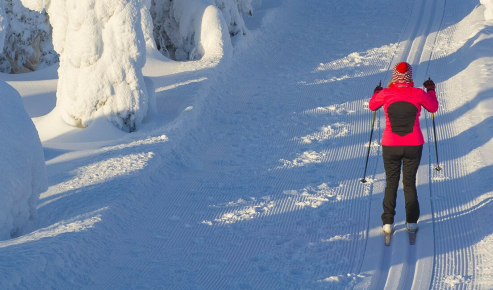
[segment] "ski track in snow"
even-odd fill
[[[361,271],[365,277],[356,285],[354,289],[427,289],[431,283],[434,251],[430,246],[433,242],[433,225],[429,186],[430,180],[429,167],[429,146],[425,145],[423,149],[423,158],[418,172],[417,183],[421,208],[420,229],[417,235],[417,240],[414,246],[409,245],[409,239],[405,227],[405,214],[402,187],[399,189],[395,220],[395,230],[389,247],[383,246],[383,236],[381,232],[381,221],[379,217],[381,213],[381,202],[385,187],[384,181],[385,175],[381,175],[382,180],[375,184],[372,193],[371,215],[369,219],[369,239],[367,243],[365,257]],[[413,4],[410,17],[402,37],[402,42],[398,48],[394,62],[406,61],[413,66],[413,78],[419,86],[419,80],[425,79],[428,61],[431,57],[432,49],[441,22],[445,1],[416,0]],[[420,118],[420,122],[425,122],[426,114],[424,108]],[[383,165],[380,161],[376,172],[383,172]],[[380,124],[384,124],[385,120],[384,114],[380,113]],[[425,140],[431,141],[424,132]],[[375,264],[379,265],[376,269]]]
[[[318,11],[295,2],[287,2],[276,18],[277,25],[269,29],[247,53],[240,54],[229,72],[220,76],[217,84],[211,88],[211,105],[204,108],[199,123],[206,125],[204,131],[194,130],[186,143],[195,150],[184,158],[195,164],[186,172],[180,172],[168,180],[148,211],[154,213],[144,218],[129,244],[143,245],[142,251],[137,254],[130,248],[111,257],[110,264],[127,266],[101,272],[98,289],[109,287],[130,288],[161,283],[163,289],[345,289],[353,286],[361,278],[358,273],[364,252],[369,197],[368,192],[358,181],[363,170],[361,162],[366,154],[366,140],[369,129],[367,102],[369,95],[360,82],[376,85],[390,65],[403,23],[376,40],[377,48],[366,44],[366,39],[355,39],[348,34],[338,39],[319,38],[330,25],[330,19],[341,13],[349,13],[363,4],[321,5]],[[398,15],[377,22],[369,15],[359,23],[347,24],[349,30],[357,31],[367,24],[374,32],[382,25],[397,21]],[[289,32],[281,30],[273,33],[293,16],[317,19],[300,25],[299,29]],[[374,172],[377,162],[378,146],[372,146],[370,168]],[[348,41],[364,49],[361,53],[346,50]],[[407,9],[411,6],[402,2],[398,8]],[[309,46],[299,42],[299,32]],[[281,40],[288,43],[274,49]],[[335,78],[343,79],[337,82],[325,81]],[[341,60],[329,60],[339,54]],[[267,73],[251,75],[251,71]],[[202,149],[200,144],[210,144]],[[266,53],[275,50],[277,54]]]
[[[468,90],[458,85],[467,74],[449,75],[446,67],[461,55],[461,50],[485,39],[480,37],[476,28],[467,24],[467,14],[475,6],[462,0],[422,0],[389,2],[382,0],[354,2],[322,1],[309,5],[301,1],[277,1],[271,0],[255,13],[267,16],[269,25],[256,32],[228,66],[194,68],[192,64],[180,64],[185,68],[179,76],[154,77],[158,109],[161,114],[148,128],[98,149],[81,151],[45,148],[51,188],[41,196],[37,230],[12,240],[0,242],[0,285],[8,288],[99,289],[455,289],[493,289],[493,283],[485,283],[493,270],[483,267],[483,260],[491,260],[492,228],[479,229],[474,220],[491,218],[493,190],[488,184],[471,191],[493,165],[485,153],[492,142],[482,137],[479,131],[492,129],[487,108],[478,106],[473,93],[463,98],[456,96]],[[380,218],[385,176],[381,159],[380,139],[386,119],[379,111],[371,146],[366,185],[360,184],[367,150],[372,114],[367,108],[372,89],[380,81],[389,82],[391,64],[406,60],[413,64],[416,87],[430,74],[438,85],[440,109],[436,115],[440,164],[444,169],[437,173],[431,120],[428,113],[422,112],[421,122],[426,142],[418,175],[418,189],[422,213],[416,245],[410,247],[405,230],[402,189],[399,193],[395,233],[390,247],[384,247]],[[38,116],[47,112],[31,108],[31,114]],[[480,117],[472,118],[465,112],[470,110]],[[491,77],[491,72],[485,72],[480,78]],[[480,243],[478,231],[486,237]],[[464,42],[464,35],[472,39]],[[193,114],[201,106],[199,115]]]
[[[482,98],[483,94],[489,92],[476,92],[466,89],[472,82],[491,83],[491,72],[478,69],[476,64],[472,61],[484,55],[480,48],[475,49],[473,44],[483,48],[491,45],[491,41],[481,38],[481,26],[473,22],[482,16],[482,10],[476,8],[474,4],[460,1],[447,1],[447,5],[455,5],[455,9],[446,9],[443,26],[438,34],[436,47],[430,67],[430,74],[440,76],[437,80],[441,84],[438,96],[443,108],[438,112],[437,119],[438,123],[437,132],[440,166],[445,169],[439,172],[433,170],[431,183],[434,214],[435,256],[434,277],[431,285],[431,289],[493,289],[492,269],[486,265],[492,261],[491,254],[486,253],[484,241],[477,243],[488,234],[491,242],[491,226],[478,223],[492,213],[490,175],[481,173],[490,168],[493,161],[489,156],[491,151],[491,121],[491,109],[488,113],[487,98]],[[468,68],[451,77],[447,70],[447,66],[456,60],[461,63],[461,67]],[[429,119],[427,123],[430,148],[430,163],[436,167],[436,155],[431,146],[432,123]],[[470,58],[461,59],[460,55],[467,49],[471,49],[468,53]],[[481,103],[482,107],[474,107],[474,103]]]
[[[405,232],[404,215],[399,213],[404,207],[401,194],[398,199],[397,210],[397,228],[390,247],[377,246],[384,240],[376,242],[369,238],[362,270],[370,270],[362,273],[363,279],[354,289],[492,289],[491,271],[484,263],[491,260],[491,255],[485,254],[485,249],[492,248],[485,245],[484,241],[477,245],[478,234],[481,230],[476,221],[486,214],[491,213],[491,187],[476,187],[483,175],[473,172],[482,166],[492,164],[487,150],[476,144],[484,144],[488,138],[481,137],[481,121],[488,117],[491,110],[472,108],[467,97],[475,97],[457,84],[466,86],[475,77],[484,81],[490,76],[489,72],[484,75],[474,75],[472,79],[465,78],[468,72],[461,72],[451,80],[447,80],[448,66],[457,59],[462,50],[487,39],[478,32],[482,25],[473,24],[478,13],[482,13],[481,9],[475,9],[474,4],[461,1],[415,1],[412,19],[417,19],[417,23],[410,22],[403,38],[403,49],[399,56],[399,61],[406,60],[414,66],[414,82],[418,83],[431,75],[438,85],[438,96],[441,107],[436,115],[440,123],[437,129],[441,171],[435,171],[437,157],[435,153],[432,121],[429,114],[425,113],[421,118],[422,124],[426,124],[424,135],[426,142],[423,152],[423,158],[418,174],[418,187],[421,209],[420,228],[415,246],[408,246]],[[466,120],[458,117],[454,110],[463,112],[467,110],[476,111]],[[383,194],[384,184],[374,184],[373,195]],[[381,197],[375,198],[379,206],[372,206],[372,214],[380,212]],[[468,145],[473,151],[457,149],[458,143]],[[471,52],[472,58],[464,60],[465,67],[478,56]],[[463,99],[462,95],[468,95],[462,103],[449,101]],[[377,172],[383,171],[383,166],[379,165]],[[370,219],[370,227],[377,224]],[[382,236],[375,230],[375,236]],[[491,233],[486,229],[482,229],[487,234]],[[466,134],[460,129],[468,129]],[[382,115],[380,124],[385,121]],[[461,134],[466,136],[460,141]],[[378,268],[373,266],[378,261]],[[429,13],[426,9],[435,13]]]

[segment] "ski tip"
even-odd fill
[[[415,245],[416,239],[416,232],[409,232],[409,244],[411,245]]]
[[[384,233],[385,239],[385,246],[390,246],[391,240],[391,238],[392,234],[386,233]]]

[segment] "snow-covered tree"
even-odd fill
[[[32,121],[25,109],[20,95],[4,81],[0,80],[0,89],[2,100],[0,111],[1,134],[0,139],[0,181],[0,240],[8,239],[21,232],[29,220],[36,217],[36,207],[40,194],[47,189],[47,177],[44,157],[40,139]],[[4,44],[6,23],[3,4],[0,0],[0,50]]]
[[[201,58],[197,45],[195,34],[201,32],[194,30],[194,21],[200,21],[200,19],[193,18],[193,6],[198,4],[192,2],[197,0],[152,0],[151,11],[154,27],[154,37],[159,51],[169,58],[177,60],[193,60]],[[228,26],[229,32],[231,37],[246,34],[247,30],[241,14],[252,14],[251,0],[200,0],[206,4],[210,4],[214,5],[221,10],[224,19]]]
[[[147,48],[156,49],[156,46],[153,37],[153,21],[150,13],[151,5],[151,1],[153,0],[142,0],[141,16],[142,18],[142,28],[144,36],[145,41]]]
[[[39,65],[43,67],[51,65],[58,61],[58,56],[53,48],[51,37],[51,30],[46,13],[33,11],[25,8],[19,0],[0,0],[4,6],[9,25],[6,30],[5,46],[3,51],[0,55],[0,71],[7,73],[16,73],[29,72],[35,70]]]
[[[97,118],[105,117],[115,125],[125,131],[130,132],[135,131],[146,115],[148,108],[148,96],[142,71],[145,62],[146,50],[142,19],[141,13],[148,13],[148,0],[21,0],[25,6],[39,12],[47,10],[53,30],[53,46],[60,56],[59,78],[57,92],[57,106],[67,124],[79,127],[87,127]]]
[[[4,6],[2,1],[0,1],[0,50],[3,49],[5,37],[5,35],[6,37],[5,30],[7,23],[5,15]]]
[[[222,12],[224,18],[228,26],[231,37],[241,34],[245,34],[247,30],[244,22],[242,16],[244,14],[252,15],[252,9],[251,0],[215,0],[216,5]]]
[[[25,110],[21,97],[11,86],[0,79],[0,90],[2,94],[2,104],[0,108],[0,121],[1,125],[0,148],[0,189],[0,240],[4,240],[16,235],[21,234],[28,222],[37,216],[37,202],[41,193],[47,189],[47,177],[43,149],[36,128]]]
[[[0,51],[2,50],[4,46],[5,36],[6,36],[5,29],[7,25],[7,23],[4,8],[3,1],[0,0]],[[2,71],[2,70],[1,53],[0,56],[0,71]]]

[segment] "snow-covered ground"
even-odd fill
[[[0,242],[0,289],[493,289],[493,153],[493,81],[492,25],[484,20],[484,7],[474,0],[355,1],[319,1],[265,0],[245,22],[252,32],[237,42],[231,57],[228,47],[211,44],[201,61],[171,62],[155,51],[148,51],[143,74],[153,81],[158,112],[136,132],[126,134],[107,122],[84,129],[67,126],[53,112],[57,82],[56,66],[24,75],[0,75],[23,96],[24,106],[36,125],[43,145],[50,188],[40,196],[37,222],[18,237]],[[389,248],[384,246],[379,221],[384,182],[379,141],[384,123],[381,111],[378,115],[365,184],[361,184],[370,131],[372,113],[366,108],[370,95],[379,81],[389,82],[389,68],[399,60],[412,63],[417,86],[430,76],[436,81],[440,107],[435,116],[441,172],[437,170],[431,115],[423,113],[422,126],[427,142],[418,176],[418,189],[422,212],[416,246],[409,246],[404,229],[403,204],[398,204],[395,235]],[[215,14],[209,10],[203,20],[208,24]]]

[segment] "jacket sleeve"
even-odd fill
[[[435,91],[431,91],[427,92],[423,91],[422,97],[421,99],[423,107],[431,113],[435,113],[438,109],[439,105],[437,99]]]
[[[385,94],[383,90],[378,93],[375,93],[371,98],[369,102],[369,109],[372,111],[378,110],[384,103],[384,98]]]

